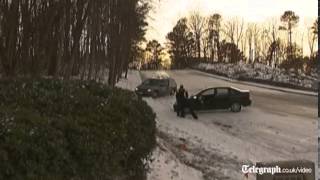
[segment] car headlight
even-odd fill
[[[138,91],[140,89],[136,88],[135,87],[135,91]]]
[[[149,89],[148,88],[147,92],[151,92],[153,90]]]

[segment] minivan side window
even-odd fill
[[[150,84],[150,80],[148,80],[150,79],[146,80],[141,84],[146,85]]]
[[[159,80],[159,85],[162,86],[168,86],[169,84],[169,80],[165,79],[163,80]]]

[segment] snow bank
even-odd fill
[[[258,63],[252,64],[243,64],[245,63],[232,64],[218,63],[212,64],[204,63],[200,63],[194,67],[194,68],[215,74],[225,76],[234,79],[254,81],[268,83],[275,85],[294,87],[292,86],[300,87],[304,89],[315,90],[317,89],[317,80],[318,76],[315,69],[312,71],[311,75],[307,75],[302,72],[296,72],[292,69],[288,71],[278,68],[273,68],[269,66],[262,64]]]

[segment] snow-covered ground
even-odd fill
[[[128,73],[127,79],[124,78],[119,81],[116,85],[118,87],[122,87],[120,88],[127,89],[133,91],[134,91],[135,88],[141,83],[141,79],[139,71],[135,71],[129,70]]]
[[[260,161],[287,160],[293,160],[304,159],[316,162],[317,156],[317,125],[316,116],[317,112],[316,103],[316,97],[289,93],[258,87],[234,83],[232,82],[221,80],[197,71],[188,70],[184,71],[168,71],[168,74],[176,80],[178,84],[184,84],[191,94],[195,93],[201,89],[214,86],[227,86],[231,85],[243,89],[247,89],[251,90],[251,96],[253,103],[252,107],[246,108],[241,112],[236,114],[226,111],[221,111],[203,112],[198,114],[200,120],[193,120],[189,115],[186,119],[177,118],[171,107],[175,100],[174,97],[164,97],[155,99],[149,98],[144,98],[157,114],[158,142],[158,146],[154,152],[153,157],[155,159],[151,165],[151,170],[148,176],[149,180],[188,179],[198,180],[203,179],[207,180],[216,179],[232,179],[237,180],[246,179],[241,172],[241,166],[245,164],[253,164]],[[129,80],[122,80],[118,85],[133,90],[137,84],[141,82],[140,77],[138,72],[133,71],[129,73]],[[155,72],[149,71],[147,72],[142,72],[143,77],[153,77]],[[255,175],[249,175],[249,179],[255,179]]]
[[[175,152],[172,152],[171,145],[166,142],[165,140],[158,137],[157,140],[157,146],[153,153],[153,160],[151,164],[150,165],[150,171],[148,175],[148,180],[167,180],[171,179],[176,180],[202,180],[202,173],[194,168],[190,167],[182,162],[180,160],[176,155]]]
[[[201,63],[197,65],[194,68],[226,76],[230,78],[237,79],[251,79],[269,81],[279,83],[289,84],[310,89],[315,90],[317,89],[317,85],[318,75],[314,69],[311,74],[312,75],[307,75],[302,72],[295,73],[293,69],[288,72],[283,69],[277,68],[273,68],[269,66],[262,64],[257,63],[253,64],[246,64],[242,63],[236,64],[231,64],[219,63],[211,64],[205,63]]]
[[[150,171],[148,175],[148,180],[203,180],[201,171],[199,171],[186,165],[186,164],[180,161],[180,160],[172,150],[172,145],[166,142],[164,138],[158,135],[157,140],[157,146],[153,153],[152,157],[152,161],[150,165]],[[128,71],[128,79],[123,79],[116,85],[119,87],[130,90],[134,90],[141,82],[140,72],[136,71]]]

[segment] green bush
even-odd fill
[[[83,180],[144,179],[150,154],[155,144],[155,115],[151,108],[143,101],[137,98],[132,92],[119,89],[112,90],[104,85],[92,82],[49,80],[30,80],[23,79],[19,80],[0,80],[0,179],[13,180],[34,180],[38,179],[49,180]]]

